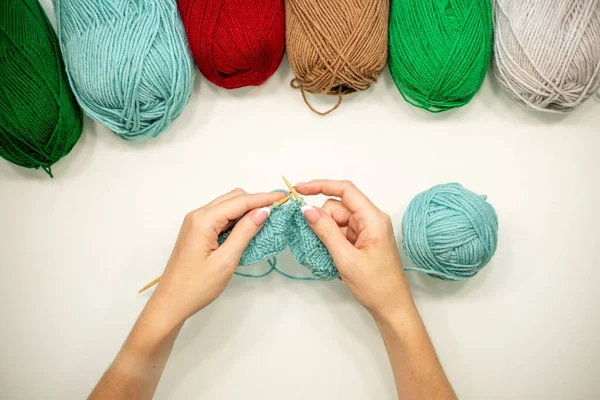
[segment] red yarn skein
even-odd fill
[[[218,86],[230,89],[251,85],[258,86],[265,82],[277,69],[283,57],[285,43],[284,0],[178,0],[178,4],[192,54],[200,70],[207,79]]]

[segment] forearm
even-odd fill
[[[152,297],[147,304],[115,359],[103,376],[89,398],[90,400],[103,399],[115,400],[120,399],[151,399],[153,396],[176,339],[183,324],[182,322],[172,320],[168,313],[168,309],[162,304],[160,299]]]
[[[444,372],[425,327],[415,306],[411,304],[389,316],[377,320],[377,324],[380,331],[391,363],[399,398],[405,400],[427,399],[444,400],[457,398]]]

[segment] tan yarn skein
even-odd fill
[[[388,33],[389,1],[385,0],[286,0],[286,44],[290,65],[296,76],[292,83],[292,87],[300,89],[307,105],[315,112],[324,116],[336,109],[341,103],[343,95],[368,89],[386,65],[388,46]],[[309,93],[335,95],[339,97],[338,103],[328,112],[318,112],[306,100],[305,91]]]

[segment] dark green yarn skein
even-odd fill
[[[62,60],[57,37],[43,9],[37,0],[0,0],[0,156],[13,163],[23,167],[36,169],[42,168],[52,177],[51,166],[70,152],[81,136],[83,125],[83,115],[71,91]]]
[[[485,78],[492,51],[492,11],[491,0],[391,0],[389,35],[389,65],[391,74],[399,90],[406,101],[415,106],[431,112],[440,112],[463,106],[469,102],[479,90]]]

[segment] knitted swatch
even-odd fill
[[[297,262],[310,270],[314,278],[321,280],[329,280],[337,278],[339,274],[327,249],[314,233],[303,217],[300,203],[294,199],[289,202],[272,210],[271,214],[262,228],[254,238],[244,252],[240,262],[240,266],[251,265],[275,256],[289,247]],[[219,236],[219,244],[223,243],[229,235],[229,230]],[[274,262],[270,260],[271,270],[276,269]]]
[[[71,151],[81,136],[83,127],[83,115],[71,91],[62,61],[57,37],[44,12],[37,0],[1,0],[0,11],[0,156],[13,163],[26,168],[42,168],[52,177],[51,166]]]
[[[190,99],[195,72],[175,0],[54,0],[60,41],[70,82],[78,101],[89,116],[105,125],[121,138],[130,141],[138,141],[159,135],[180,115]]]

